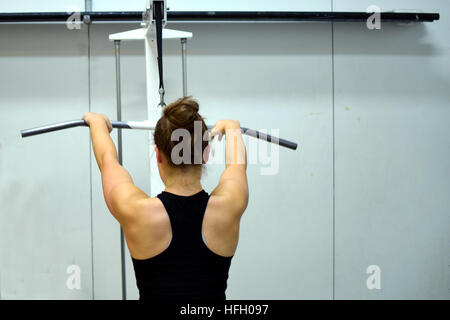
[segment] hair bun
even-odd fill
[[[179,99],[173,103],[172,103],[163,109],[163,117],[167,118],[171,123],[177,127],[184,127],[196,120],[201,120],[202,118],[199,114],[199,106],[197,102],[190,97],[185,97]]]

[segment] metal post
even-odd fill
[[[186,97],[187,95],[187,56],[186,47],[187,39],[185,38],[181,38],[182,56],[182,67],[183,87],[183,96]]]
[[[85,12],[91,12],[92,10],[92,0],[85,0]]]
[[[120,70],[120,50],[121,40],[114,40],[115,52],[116,78],[116,101],[117,121],[121,121],[121,93]],[[121,272],[122,294],[122,300],[126,300],[126,285],[125,252],[125,242],[123,229],[120,226],[120,232],[121,266]],[[124,164],[123,163],[122,158],[122,134],[121,129],[118,129],[118,160],[120,165]]]

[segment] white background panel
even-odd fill
[[[176,24],[176,29],[193,32],[194,38],[188,41],[188,93],[199,100],[201,113],[210,125],[222,118],[237,118],[242,125],[256,129],[279,129],[279,136],[300,143],[297,151],[280,149],[277,175],[261,175],[262,164],[249,164],[250,203],[242,221],[240,244],[231,267],[227,296],[231,299],[421,299],[449,299],[449,225],[450,138],[448,129],[450,73],[449,25],[446,16],[450,10],[449,1],[382,1],[376,2],[383,10],[404,9],[441,13],[441,20],[432,23],[405,25],[386,22],[379,31],[369,31],[362,23],[245,24]],[[89,144],[88,129],[80,128],[24,139],[19,136],[20,129],[81,117],[89,108],[115,119],[115,77],[113,44],[107,40],[108,34],[133,29],[137,24],[97,24],[70,32],[64,25],[41,26],[7,25],[0,26],[0,39],[4,45],[0,53],[0,293],[2,299],[121,299],[119,226],[107,210],[102,193],[100,176]],[[329,11],[333,4],[334,11],[364,11],[371,2],[351,0],[255,2],[173,1],[168,2],[172,10],[246,10]],[[122,43],[122,91],[124,120],[144,120],[146,116],[144,43],[138,41]],[[148,133],[141,131],[124,131],[124,164],[139,187],[149,192]],[[181,96],[181,53],[179,40],[164,41],[164,66],[167,103]],[[65,11],[67,1],[13,2],[0,1],[0,11]],[[142,10],[145,1],[107,1],[93,0],[93,10]],[[208,164],[202,180],[208,193],[215,187],[224,165]],[[68,290],[66,268],[73,263],[81,267],[81,290]],[[366,269],[370,264],[381,267],[381,290],[368,290]],[[130,300],[138,297],[131,261],[127,254],[127,292]],[[216,144],[217,153],[224,146]]]
[[[448,130],[450,69],[448,38],[449,22],[442,18],[438,22],[405,26],[391,23],[382,24],[381,30],[370,31],[362,24],[335,24],[334,28],[336,181],[336,299],[449,299],[449,218],[450,134]],[[421,1],[408,1],[409,6],[427,11],[450,12],[449,1],[432,1],[426,4]],[[381,269],[381,290],[368,290],[366,268],[370,265],[378,265]],[[336,10],[360,9],[361,1],[334,1]],[[382,9],[406,6],[406,1],[380,1]]]
[[[87,38],[83,32],[72,32],[63,27],[56,28],[49,26],[1,26],[0,31],[0,42],[9,44],[0,50],[0,129],[0,248],[1,298],[7,299],[88,299],[92,297],[89,155],[88,134],[86,130],[79,129],[23,139],[20,136],[20,130],[45,124],[80,118],[88,106],[87,59]],[[81,267],[81,290],[70,290],[66,287],[67,267],[73,264]],[[46,35],[40,39],[34,35]]]
[[[213,33],[199,25],[180,25],[177,29],[195,32],[194,40],[188,41],[188,92],[199,100],[202,114],[211,125],[220,118],[235,117],[244,125],[259,129],[280,128],[280,136],[299,142],[301,150],[311,150],[308,155],[284,149],[280,151],[279,174],[272,176],[260,176],[260,165],[249,165],[249,172],[252,194],[251,203],[244,219],[241,234],[241,244],[232,267],[228,293],[229,298],[302,298],[330,298],[332,273],[331,260],[331,147],[329,140],[331,136],[331,75],[330,43],[322,40],[331,37],[331,26],[298,25],[296,29],[282,25],[252,26],[245,25],[245,32],[236,37],[236,31],[244,28],[240,25],[216,25]],[[106,40],[106,33],[127,30],[126,26],[112,27],[92,26],[91,38],[93,42],[91,71],[93,106],[114,117],[115,110],[113,45]],[[122,47],[123,119],[142,120],[145,115],[144,47],[142,42],[123,42]],[[137,132],[124,133],[124,163],[142,189],[148,191],[148,158],[145,135]],[[181,65],[180,44],[178,40],[169,40],[164,43],[165,82],[168,102],[181,96]],[[217,183],[223,165],[208,165],[204,177],[205,189],[210,193]],[[100,178],[93,174],[94,203],[105,209],[100,190]],[[128,265],[128,294],[130,298],[137,298],[133,269]],[[283,198],[283,204],[274,212],[265,201],[255,199]],[[288,188],[289,182],[294,181],[310,180],[308,187]],[[287,118],[297,117],[299,122],[289,124],[286,120],[275,116],[282,109]],[[113,240],[94,247],[94,252],[108,246],[111,251]],[[115,237],[116,228],[113,222],[108,228],[108,237]],[[290,167],[300,167],[303,163],[305,167],[293,175]],[[97,281],[101,275],[95,277],[97,292],[104,281]],[[102,258],[95,264],[95,270],[102,270]],[[277,238],[277,244],[267,253],[264,248],[270,246]],[[314,141],[303,140],[308,133],[314,137]],[[267,281],[263,291],[260,283],[263,278]],[[269,45],[266,40],[268,36],[276,40]],[[291,79],[285,86],[279,78]],[[322,250],[312,250],[311,241]],[[284,181],[286,188],[274,187]],[[264,263],[269,253],[272,263]],[[305,277],[310,271],[318,277]],[[254,261],[260,266],[259,270],[254,270]],[[114,283],[115,295],[121,294]],[[94,211],[94,229],[98,218]],[[303,262],[302,256],[308,257],[308,263]],[[309,75],[315,72],[312,84]],[[277,275],[268,279],[268,273]],[[106,224],[98,223],[104,229]],[[279,281],[286,285],[278,286]],[[249,269],[253,270],[249,278]],[[271,78],[263,75],[272,74]]]
[[[441,11],[445,14],[445,10],[443,10],[442,4],[449,2],[445,0],[434,0],[430,1],[416,0],[379,0],[375,1],[367,0],[332,0],[332,3],[334,11],[364,12],[369,6],[374,5],[378,6],[382,12],[386,11],[413,12],[436,12]]]
[[[229,1],[211,0],[194,0],[190,1],[180,0],[169,0],[167,3],[171,11],[330,11],[330,0],[317,0],[313,1],[301,0],[283,0],[273,1],[249,0],[243,1],[233,0]],[[93,0],[93,11],[142,11],[146,4],[145,0],[116,1],[104,0]]]
[[[279,136],[299,143],[298,151],[279,149],[279,169],[276,175],[260,175],[260,169],[268,166],[260,164],[249,165],[248,171],[250,194],[249,206],[242,220],[240,243],[231,268],[228,295],[229,299],[273,299],[330,298],[332,294],[332,214],[331,74],[331,29],[329,24],[317,25],[308,24],[286,25],[210,25],[207,30],[200,25],[180,25],[178,29],[193,31],[194,37],[188,44],[188,71],[189,77],[188,92],[199,99],[201,113],[211,124],[222,118],[236,118],[245,126],[256,129],[279,129]],[[204,181],[207,191],[213,191],[224,165],[209,165]],[[173,42],[167,49],[176,62],[180,60],[178,47]]]
[[[1,0],[0,3],[0,12],[6,13],[7,12],[72,12],[78,9],[80,11],[84,11],[85,5],[85,0],[42,0],[38,1],[34,0],[21,0],[17,1]]]

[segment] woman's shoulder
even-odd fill
[[[154,224],[155,223],[165,222],[164,221],[167,217],[164,206],[158,197],[150,197],[142,201],[139,207],[139,217],[140,223],[145,222]]]

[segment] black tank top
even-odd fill
[[[163,204],[170,219],[172,231],[172,239],[167,249],[157,256],[144,260],[132,259],[141,300],[226,300],[225,292],[227,285],[228,273],[232,257],[223,257],[213,253],[205,244],[201,234],[203,218],[209,197],[208,193],[203,190],[191,196],[180,196],[164,191],[157,196]]]

